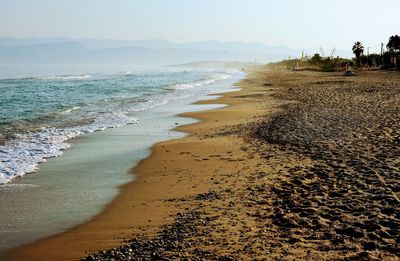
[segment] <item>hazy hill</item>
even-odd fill
[[[6,46],[0,46],[0,63],[2,64],[13,63],[11,64],[20,63],[53,63],[54,61],[58,61],[67,62],[73,59],[73,57],[78,57],[85,54],[91,50],[86,48],[75,42],[61,42],[59,43],[52,43],[36,44],[28,45]]]
[[[119,40],[101,40],[85,38],[25,38],[21,39],[6,37],[0,37],[0,64],[119,64],[148,65],[161,65],[187,63],[202,60],[224,61],[259,62],[269,62],[283,59],[289,56],[296,57],[300,56],[301,51],[285,47],[271,46],[259,43],[229,42],[207,41],[188,43],[175,43],[162,40],[121,41]]]

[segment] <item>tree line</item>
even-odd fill
[[[338,56],[334,57],[332,52],[332,56],[324,56],[316,52],[313,56],[307,56],[299,58],[289,59],[278,62],[268,64],[268,67],[276,69],[279,68],[284,68],[294,70],[305,70],[328,71],[338,71],[347,70],[350,68],[359,67],[371,69],[396,69],[400,70],[400,35],[392,35],[389,39],[386,45],[386,50],[380,54],[364,54],[364,45],[359,41],[355,42],[352,48],[352,50],[355,55],[354,59],[343,58]]]
[[[357,66],[362,67],[378,67],[383,69],[386,68],[395,68],[400,69],[400,35],[392,35],[389,39],[386,45],[386,51],[379,54],[370,54],[364,55],[364,51],[365,49],[363,45],[360,41],[355,42],[352,48],[352,50],[355,56],[355,62]]]

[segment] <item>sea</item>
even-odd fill
[[[59,156],[70,147],[68,140],[81,135],[85,135],[110,128],[115,128],[130,124],[136,124],[140,119],[136,116],[135,112],[146,110],[192,96],[200,96],[213,91],[213,84],[231,78],[232,71],[213,69],[189,69],[163,68],[162,69],[141,71],[125,71],[109,74],[102,73],[70,75],[47,75],[19,78],[0,78],[0,184],[11,182],[16,177],[36,172],[40,164],[50,158]]]
[[[212,94],[235,90],[234,83],[243,78],[245,73],[236,70],[223,68],[196,68],[174,67],[140,68],[109,70],[87,70],[80,68],[72,70],[62,70],[32,67],[36,70],[22,68],[5,70],[0,67],[0,131],[0,253],[5,250],[65,231],[92,218],[97,214],[118,195],[118,187],[135,179],[130,171],[134,165],[149,155],[151,146],[158,142],[182,137],[187,134],[174,131],[175,127],[195,122],[196,120],[177,116],[181,113],[219,108],[225,105],[195,105],[194,102],[219,97]]]

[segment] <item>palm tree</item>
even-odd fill
[[[390,51],[394,52],[395,51],[400,51],[400,36],[398,35],[394,35],[389,38],[389,43],[388,41],[387,47]]]
[[[353,53],[355,54],[356,58],[360,65],[360,59],[361,55],[364,51],[364,48],[361,42],[358,41],[357,43],[356,41],[352,48]]]

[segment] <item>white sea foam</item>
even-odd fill
[[[128,76],[132,76],[135,74],[131,71],[125,71],[121,73],[123,74],[122,75]]]
[[[6,145],[0,146],[0,184],[4,184],[10,182],[13,178],[37,171],[39,163],[46,162],[46,158],[56,157],[62,155],[63,151],[71,146],[67,141],[81,135],[103,130],[109,128],[114,128],[138,122],[137,118],[129,116],[130,113],[137,111],[142,111],[168,103],[173,100],[183,98],[192,95],[203,95],[208,93],[209,88],[197,88],[204,87],[231,77],[228,73],[220,73],[207,78],[182,84],[178,84],[168,87],[173,91],[164,95],[154,96],[147,101],[138,103],[130,107],[117,108],[113,107],[104,107],[102,111],[86,111],[78,106],[70,108],[61,113],[67,117],[76,118],[79,122],[81,115],[84,123],[88,118],[91,123],[81,126],[69,127],[61,129],[48,127],[39,131],[20,133],[15,135],[15,139],[7,142]],[[77,76],[53,76],[72,79]],[[108,99],[104,99],[104,102],[108,103]],[[182,91],[180,90],[194,90],[192,91]]]
[[[74,106],[74,107],[67,109],[61,112],[61,114],[65,115],[69,114],[74,111],[78,110],[81,108],[78,106]]]
[[[49,128],[45,128],[40,131],[34,132],[28,132],[16,135],[16,139],[0,147],[0,184],[4,184],[10,182],[13,178],[37,171],[39,163],[46,162],[46,158],[56,157],[62,155],[63,151],[71,146],[67,141],[80,135],[111,128],[119,127],[124,125],[137,123],[137,119],[129,116],[123,113],[108,113],[102,117],[97,119],[91,124],[84,126],[74,127],[63,129]]]
[[[38,80],[80,80],[89,79],[93,77],[90,75],[79,75],[75,76],[63,75],[61,76],[51,76],[37,77]]]
[[[186,83],[182,83],[174,85],[168,86],[167,89],[174,90],[186,90],[205,85],[207,85],[230,78],[230,75],[228,74],[218,74],[208,78],[204,79],[190,82]]]

